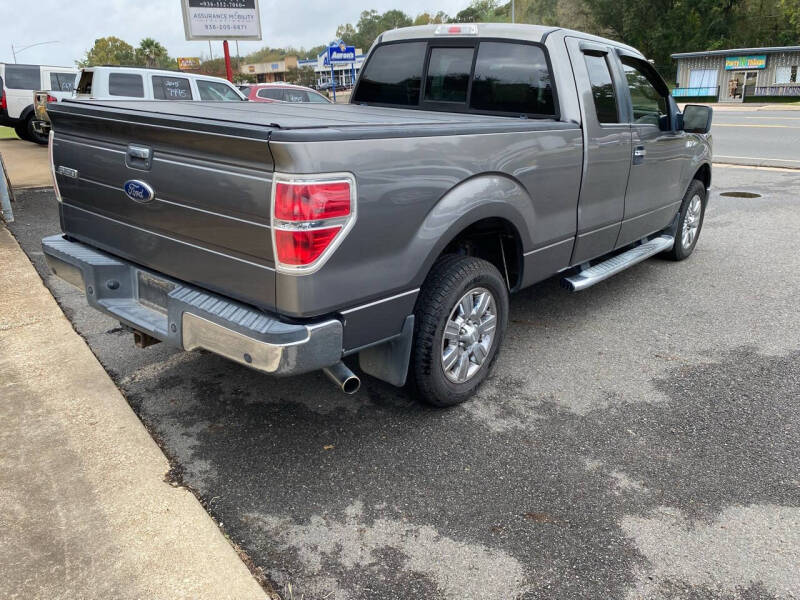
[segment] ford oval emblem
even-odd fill
[[[146,203],[151,201],[154,197],[154,192],[151,186],[144,182],[139,180],[129,180],[124,183],[124,190],[127,196],[136,202],[141,203]]]

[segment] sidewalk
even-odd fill
[[[9,179],[13,188],[38,187],[47,187],[52,185],[47,146],[43,146],[30,142],[18,139],[2,139],[0,143],[0,152],[3,156]]]
[[[747,103],[732,103],[728,102],[716,103],[693,103],[688,98],[685,103],[683,98],[677,103],[681,111],[686,104],[699,104],[713,108],[714,111],[727,112],[747,112],[770,111],[800,111],[800,103],[775,103],[769,104]]]
[[[198,598],[263,599],[267,597],[224,536],[193,495],[183,488],[173,488],[163,480],[170,465],[87,346],[74,330],[9,232],[0,224],[0,423],[0,573],[0,597],[5,599]]]

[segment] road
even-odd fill
[[[715,167],[715,188],[698,248],[690,260],[677,264],[654,258],[581,294],[569,294],[552,279],[512,297],[510,328],[495,372],[472,402],[451,410],[433,410],[415,403],[405,392],[367,377],[358,396],[343,396],[320,374],[281,380],[269,378],[206,353],[182,353],[160,345],[138,351],[116,322],[88,309],[82,294],[48,275],[39,246],[40,237],[58,231],[56,202],[49,190],[19,193],[14,232],[66,312],[174,464],[173,478],[193,489],[227,534],[245,550],[286,598],[322,599],[410,599],[615,598],[767,599],[800,597],[800,334],[798,312],[800,257],[796,250],[800,219],[796,198],[800,174]],[[756,199],[721,197],[720,192],[744,190],[764,195]]]
[[[725,106],[725,110],[716,110],[713,119],[712,131],[714,143],[714,158],[716,162],[777,167],[800,168],[800,110],[766,111],[730,111]]]

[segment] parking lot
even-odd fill
[[[321,373],[290,379],[271,379],[210,354],[176,352],[160,344],[140,351],[117,323],[87,307],[83,295],[48,274],[39,239],[59,230],[57,205],[49,188],[18,192],[13,232],[66,313],[170,459],[173,479],[194,491],[223,529],[248,555],[274,588],[293,598],[748,598],[800,598],[800,339],[797,234],[800,229],[800,172],[718,167],[704,227],[695,255],[680,264],[654,258],[580,294],[569,294],[552,279],[512,296],[510,329],[493,375],[473,401],[452,410],[434,410],[418,404],[403,391],[365,376],[361,393],[353,397],[341,395]],[[758,198],[720,196],[735,191],[755,192]]]

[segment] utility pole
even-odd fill
[[[512,15],[511,16],[511,20],[512,24],[515,23],[515,0],[511,0],[511,11]]]

